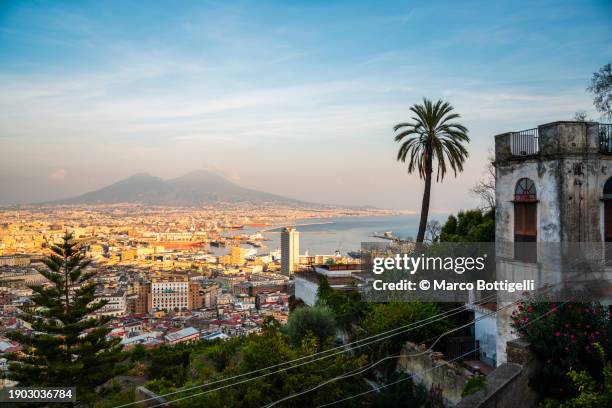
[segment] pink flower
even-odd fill
[[[558,330],[556,333],[555,331],[555,336],[558,337],[560,336],[560,332]]]

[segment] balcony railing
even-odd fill
[[[600,152],[610,154],[612,154],[612,124],[599,124],[599,142]]]
[[[512,155],[517,156],[523,156],[534,155],[538,153],[539,149],[538,128],[534,128],[517,132],[513,132],[511,135],[511,149]]]

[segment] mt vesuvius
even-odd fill
[[[250,202],[272,202],[298,205],[307,203],[297,200],[273,194],[242,187],[217,174],[202,170],[198,170],[177,178],[165,180],[146,173],[139,173],[103,188],[71,198],[55,201],[51,204],[102,204],[135,203],[153,205],[184,206],[191,206],[219,202],[231,203]]]

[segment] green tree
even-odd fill
[[[413,302],[394,302],[373,304],[371,310],[364,320],[362,337],[367,337],[404,326],[433,317],[442,311],[436,303],[415,301]],[[448,327],[448,319],[440,319],[404,332],[399,332],[395,335],[383,341],[377,342],[367,347],[368,353],[374,359],[398,353],[406,341],[418,343],[443,333]]]
[[[176,384],[183,384],[187,378],[187,371],[190,361],[190,357],[192,349],[191,345],[185,344],[179,344],[172,346],[163,346],[149,351],[149,362],[147,370],[147,377],[154,379],[164,379]]]
[[[236,380],[233,386],[216,391],[206,392],[216,387],[200,388],[173,396],[168,396],[169,400],[185,397],[190,398],[171,404],[178,407],[204,406],[212,408],[230,407],[260,407],[298,392],[310,389],[327,380],[363,366],[367,363],[365,356],[354,356],[349,353],[343,353],[320,360],[314,359],[303,359],[296,365],[261,371],[255,375]],[[297,346],[291,344],[288,337],[284,335],[277,325],[269,325],[258,335],[251,335],[239,338],[227,349],[232,355],[230,364],[210,375],[209,367],[217,365],[203,363],[211,354],[199,348],[192,348],[192,362],[198,362],[188,370],[192,381],[186,383],[185,387],[245,373],[271,366],[285,363],[296,358],[307,357],[321,348],[318,337],[310,330],[305,334]],[[336,381],[281,403],[276,406],[316,406],[360,392],[368,388],[358,375],[347,379]],[[164,382],[151,383],[160,390],[167,392],[169,384]],[[234,341],[230,340],[217,344],[205,344],[206,349]],[[346,406],[357,406],[359,401],[349,401]],[[254,380],[240,383],[250,377]],[[260,374],[265,377],[257,378]]]
[[[461,211],[456,216],[450,215],[441,231],[441,241],[446,242],[495,242],[495,212],[493,208],[483,214],[480,210]]]
[[[594,346],[598,353],[603,364],[602,381],[596,381],[590,373],[585,370],[579,371],[571,370],[567,373],[567,377],[572,381],[574,387],[577,391],[577,396],[562,402],[553,398],[547,398],[540,404],[539,408],[556,408],[560,407],[573,408],[595,408],[612,406],[612,363],[607,358],[604,350],[599,343],[595,343]]]
[[[319,287],[317,293],[317,304],[329,307],[333,311],[336,323],[340,328],[350,333],[353,325],[359,323],[365,315],[368,309],[368,303],[362,301],[360,292],[355,288],[351,290],[340,291],[332,289],[325,276],[319,276]]]
[[[59,244],[51,246],[52,254],[43,261],[48,269],[39,271],[51,284],[30,286],[34,293],[31,299],[34,306],[23,309],[20,317],[31,324],[33,331],[30,335],[12,331],[8,336],[23,345],[22,354],[10,355],[9,377],[23,386],[77,387],[77,400],[84,403],[91,403],[95,398],[95,388],[103,384],[120,372],[122,368],[117,364],[123,357],[118,339],[107,339],[106,335],[112,330],[105,325],[111,318],[106,316],[96,317],[91,315],[104,306],[107,302],[95,300],[96,283],[94,279],[96,271],[87,269],[89,263],[71,234],[66,233]]]
[[[571,408],[595,408],[599,407],[612,406],[612,362],[607,360],[605,351],[599,343],[595,343],[594,346],[603,365],[603,369],[601,375],[602,381],[598,383],[588,372],[584,370],[579,372],[575,370],[571,370],[567,375],[572,381],[579,394],[568,402],[567,406]]]
[[[424,99],[422,104],[415,104],[410,109],[415,116],[411,117],[414,122],[400,123],[394,126],[395,136],[395,141],[401,144],[397,154],[397,160],[403,162],[408,161],[408,172],[412,173],[417,169],[420,178],[425,180],[417,242],[422,243],[424,239],[428,217],[434,160],[437,166],[436,181],[442,181],[449,167],[453,170],[454,174],[463,170],[463,164],[469,154],[463,144],[469,142],[468,131],[466,127],[453,121],[461,116],[456,113],[452,113],[453,107],[447,102],[440,100],[434,103],[428,99]]]
[[[608,118],[612,118],[612,64],[608,63],[602,67],[599,71],[594,73],[590,85],[587,89],[587,91],[593,94],[593,101],[596,108],[602,115]]]
[[[328,306],[316,305],[312,307],[301,307],[293,311],[290,315],[286,326],[286,330],[289,337],[294,345],[300,345],[302,340],[308,333],[312,333],[317,337],[319,344],[325,344],[336,332],[336,324],[332,310]]]

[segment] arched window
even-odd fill
[[[525,262],[536,262],[537,258],[537,252],[536,245],[532,243],[537,242],[537,192],[535,184],[531,179],[526,178],[522,178],[517,181],[515,188],[514,201],[514,228],[515,258]]]
[[[527,178],[521,178],[516,184],[515,188],[514,201],[537,201],[537,194],[535,184],[531,179]]]
[[[604,238],[605,242],[612,242],[612,177],[606,181],[603,190],[604,212]]]

